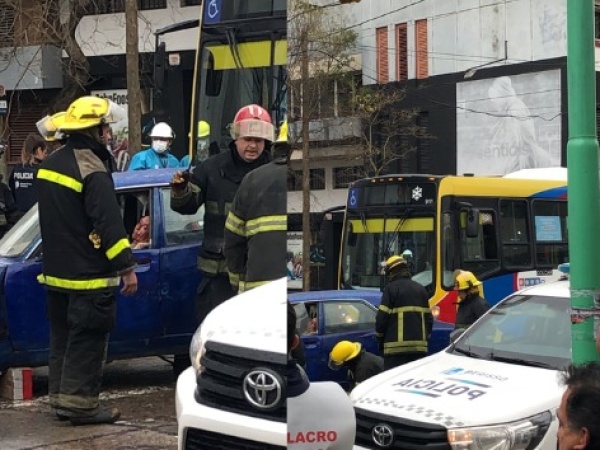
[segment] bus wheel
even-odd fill
[[[189,355],[185,354],[174,355],[173,366],[173,373],[176,380],[181,373],[191,365],[190,358],[189,360]]]

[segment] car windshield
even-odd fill
[[[530,295],[515,295],[500,303],[485,316],[466,331],[448,351],[478,358],[559,370],[571,362],[571,336],[570,303],[568,298]]]
[[[40,239],[40,230],[38,216],[38,208],[36,203],[0,240],[0,257],[17,257],[24,253],[32,244]]]
[[[527,295],[514,295],[500,303],[466,331],[449,351],[478,358],[559,370],[571,363],[571,335],[570,304],[568,298]]]

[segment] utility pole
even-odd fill
[[[599,308],[598,300],[600,296],[600,254],[599,249],[600,239],[598,235],[600,228],[600,203],[598,145],[596,123],[596,106],[594,36],[594,0],[568,0],[567,6],[568,46],[567,54],[568,66],[568,116],[569,138],[567,148],[568,192],[568,218],[571,303],[572,313],[583,311],[593,312],[593,308]],[[595,343],[593,334],[595,318],[578,323],[572,322],[572,363],[577,364],[600,359],[595,347]]]
[[[138,24],[138,15],[137,0],[126,0],[125,5],[126,35],[126,60],[127,82],[128,112],[128,152],[132,155],[141,148],[141,99],[139,69],[139,47]]]
[[[302,194],[303,201],[302,214],[302,228],[303,232],[302,261],[303,290],[306,291],[310,290],[310,253],[311,235],[310,206],[310,147],[309,124],[310,120],[309,111],[310,106],[308,89],[309,79],[309,52],[308,29],[309,20],[300,31],[301,82],[302,89],[301,94],[302,116]]]

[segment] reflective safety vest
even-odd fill
[[[287,162],[282,159],[256,169],[246,176],[239,189],[225,223],[224,239],[225,239],[224,251],[229,271],[239,276],[239,292],[245,291],[286,276],[287,214]]]
[[[121,273],[135,267],[135,263],[115,193],[112,177],[100,157],[110,157],[106,149],[90,137],[73,133],[65,147],[47,157],[41,165],[37,175],[40,225],[44,251],[43,272],[37,280],[51,289],[83,292],[114,289],[119,285]]]

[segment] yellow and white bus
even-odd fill
[[[567,212],[567,180],[552,180],[464,176],[388,175],[359,180],[351,185],[348,192],[338,278],[340,289],[380,289],[382,285],[381,265],[390,255],[406,253],[412,260],[413,279],[424,285],[431,294],[430,305],[440,307],[440,320],[454,323],[457,297],[454,287],[453,272],[458,269],[472,271],[483,283],[485,297],[491,305],[521,287],[543,283],[561,277],[556,266],[568,261]]]

